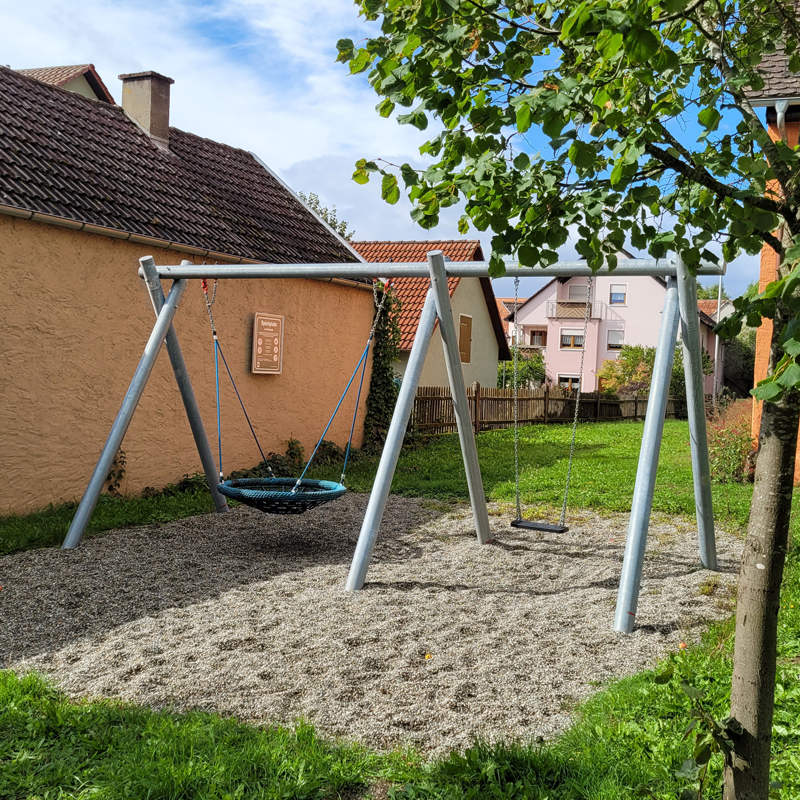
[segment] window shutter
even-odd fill
[[[459,345],[460,359],[462,363],[469,363],[471,358],[471,337],[472,319],[468,316],[460,315],[459,338]]]

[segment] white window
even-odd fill
[[[626,305],[627,295],[627,286],[620,284],[612,284],[610,288],[609,305]]]
[[[568,299],[571,301],[580,301],[585,303],[587,299],[588,289],[588,284],[570,284],[568,287]]]
[[[584,338],[582,329],[572,329],[562,328],[560,331],[560,345],[561,349],[582,349]]]
[[[609,330],[607,333],[607,348],[610,350],[618,350],[622,348],[624,344],[624,331],[620,330]]]
[[[578,390],[580,389],[580,377],[577,375],[564,375],[558,374],[558,384],[560,388],[565,389],[569,391]]]

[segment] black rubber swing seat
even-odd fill
[[[267,513],[276,514],[299,514],[343,496],[347,490],[342,484],[330,481],[303,479],[295,490],[298,482],[296,478],[249,478],[224,481],[218,485],[219,492],[225,496]]]
[[[511,527],[533,530],[552,533],[564,533],[570,529],[564,525],[530,521],[518,519],[515,519],[510,522]]]

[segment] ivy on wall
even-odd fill
[[[366,403],[366,413],[364,427],[364,449],[370,451],[381,451],[391,420],[399,390],[395,380],[393,365],[399,358],[400,348],[400,338],[399,315],[402,303],[389,286],[387,290],[382,312],[377,324],[373,344],[373,357],[369,391]],[[383,295],[382,285],[377,295],[377,302],[380,303]]]

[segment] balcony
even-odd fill
[[[586,301],[555,300],[546,302],[546,315],[548,319],[572,319],[583,320],[586,312]],[[590,319],[597,320],[613,321],[624,326],[624,319],[605,303],[600,301],[591,303],[590,312]]]

